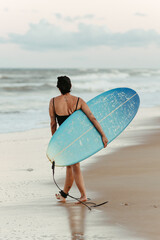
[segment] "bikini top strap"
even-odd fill
[[[79,100],[79,96],[77,102],[76,106],[76,110],[75,110],[76,112],[78,104]]]

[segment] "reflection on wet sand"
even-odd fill
[[[85,225],[86,211],[88,211],[85,206],[84,206],[80,204],[75,204],[75,203],[73,204],[67,204],[63,205],[65,208],[67,212],[68,216],[69,223],[72,239],[73,240],[86,239],[84,238],[85,232]]]

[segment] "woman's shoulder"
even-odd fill
[[[86,103],[81,97],[77,97],[77,110],[80,109],[84,108],[86,104]]]
[[[73,96],[75,97],[75,101],[79,103],[77,104],[80,105],[80,106],[84,104],[85,104],[85,102],[82,98],[78,96]]]
[[[55,99],[57,99],[58,96],[54,97],[52,97],[49,102],[49,104],[52,108],[53,107]]]
[[[85,99],[82,99],[80,96],[79,98],[79,102],[83,104],[87,103],[83,100]]]

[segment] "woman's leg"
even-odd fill
[[[77,163],[72,166],[73,170],[73,175],[77,186],[81,194],[81,198],[80,199],[81,201],[85,201],[87,200],[85,188],[83,177],[80,169],[80,163]]]
[[[73,184],[74,179],[73,174],[72,166],[67,166],[66,169],[66,176],[65,183],[63,191],[67,194],[72,186]]]
[[[66,176],[65,183],[63,191],[67,194],[72,186],[73,184],[74,179],[73,174],[72,166],[67,166],[66,169]],[[66,200],[65,198],[60,195],[62,194],[56,194],[56,198],[62,201],[63,202],[67,201]]]

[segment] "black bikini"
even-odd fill
[[[58,115],[55,113],[57,119],[59,126],[72,114],[68,115]],[[78,102],[79,102],[79,98],[78,98],[75,111],[77,110]],[[53,97],[53,104],[54,112],[55,112],[54,99]]]

